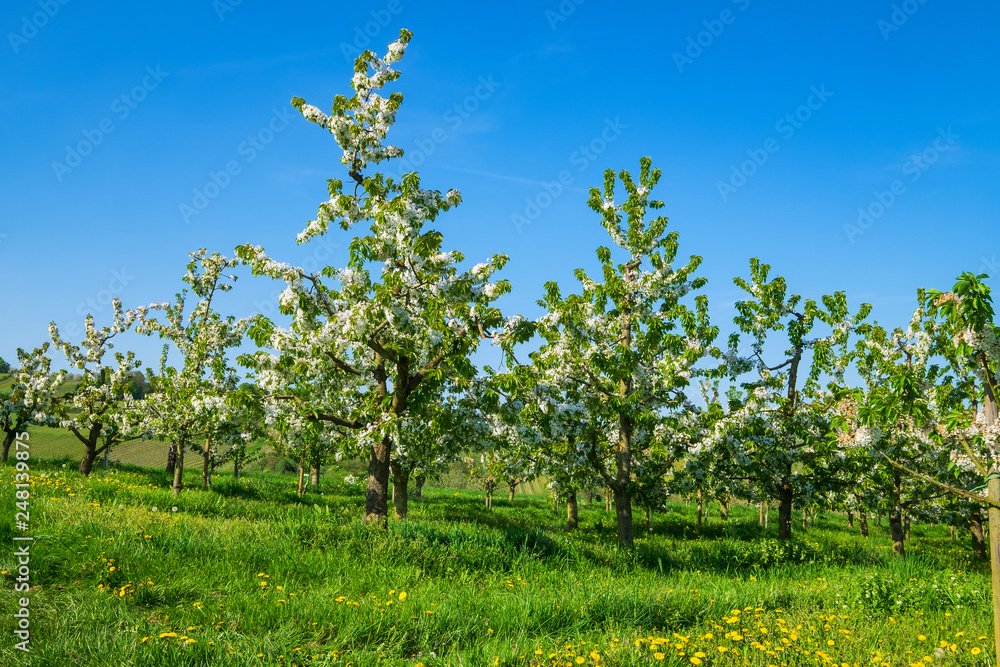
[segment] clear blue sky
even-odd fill
[[[1000,168],[999,7],[995,3],[926,1],[813,3],[753,0],[624,4],[595,0],[487,3],[412,1],[284,4],[230,0],[86,3],[81,0],[7,0],[0,9],[0,145],[0,263],[7,277],[0,306],[0,356],[13,361],[15,349],[43,343],[48,321],[79,326],[89,310],[106,323],[112,293],[129,307],[169,299],[180,288],[188,251],[203,247],[229,254],[238,243],[257,242],[285,261],[343,260],[349,237],[334,231],[326,248],[293,242],[325,196],[325,179],[344,176],[334,139],[294,113],[288,101],[295,95],[328,110],[334,94],[348,94],[353,58],[367,39],[380,54],[402,26],[416,33],[395,88],[406,96],[390,141],[406,150],[428,188],[461,190],[466,203],[439,219],[447,244],[476,262],[495,252],[507,252],[514,292],[501,302],[506,312],[535,316],[544,281],[555,279],[571,290],[573,268],[595,266],[594,248],[609,241],[586,202],[588,188],[600,184],[604,168],[635,169],[646,154],[664,171],[658,192],[685,254],[701,254],[713,315],[725,331],[732,327],[733,276],[748,274],[748,258],[758,255],[807,298],[845,289],[852,304],[873,302],[877,319],[890,326],[907,323],[917,286],[947,288],[961,270],[1000,272]],[[239,316],[274,309],[276,284],[248,277],[220,306]],[[156,365],[159,343],[135,342],[145,365]],[[181,205],[203,209],[184,216]],[[515,215],[534,218],[518,227]]]

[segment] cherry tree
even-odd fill
[[[850,398],[847,409],[853,416],[852,439],[845,444],[859,449],[864,455],[860,462],[862,483],[856,488],[869,507],[887,509],[894,554],[905,555],[905,517],[945,493],[920,479],[904,475],[898,464],[913,466],[939,474],[945,470],[948,462],[948,453],[942,442],[941,406],[949,406],[953,381],[931,357],[936,325],[926,314],[922,305],[915,312],[906,331],[898,328],[890,333],[876,323],[860,325],[858,332],[863,336],[857,345],[857,369],[865,386],[840,394]]]
[[[727,363],[729,372],[734,378],[750,370],[756,377],[729,392],[726,416],[715,422],[713,434],[704,445],[714,450],[717,457],[738,467],[733,476],[745,477],[779,504],[779,539],[790,539],[793,502],[809,503],[815,495],[837,481],[845,458],[830,435],[833,431],[835,398],[819,384],[822,376],[840,380],[851,358],[848,346],[852,330],[865,319],[872,308],[866,303],[851,317],[843,291],[827,295],[818,302],[787,294],[786,280],[779,276],[769,281],[770,266],[752,258],[750,281],[737,276],[733,281],[752,297],[736,303],[738,313],[734,320],[742,333],[751,337],[751,356],[741,357],[738,353],[740,333],[731,334]],[[784,331],[787,343],[784,360],[770,367],[763,359],[765,345],[770,335]],[[827,325],[828,335],[818,337],[812,332],[817,323]],[[806,375],[801,387],[801,375]]]
[[[690,408],[684,392],[699,360],[706,356],[718,330],[709,324],[706,296],[698,295],[692,309],[680,301],[685,295],[704,286],[706,279],[692,276],[702,260],[695,256],[677,270],[673,267],[678,249],[677,232],[666,233],[668,221],[663,215],[647,221],[647,211],[661,209],[664,202],[648,198],[661,176],[661,170],[651,168],[651,159],[642,157],[638,182],[624,169],[618,176],[624,189],[624,200],[615,201],[616,174],[611,170],[606,171],[603,191],[591,188],[589,205],[597,214],[618,250],[602,247],[596,250],[604,282],[597,282],[581,269],[576,270],[582,293],[563,297],[556,282],[546,283],[546,296],[538,303],[549,311],[535,325],[545,342],[532,356],[556,386],[569,382],[579,386],[581,404],[594,421],[607,426],[603,433],[591,432],[587,459],[614,494],[619,545],[629,549],[633,547],[632,499],[635,491],[634,469],[639,454],[656,451],[664,429],[665,414]],[[624,263],[616,263],[614,257],[620,253],[626,256]]]
[[[89,475],[97,457],[117,444],[129,439],[122,433],[120,415],[124,398],[133,382],[133,373],[142,365],[132,352],[107,354],[114,346],[113,339],[131,329],[136,319],[135,311],[123,310],[120,299],[113,299],[112,325],[97,329],[93,316],[87,315],[84,326],[85,338],[78,346],[62,339],[57,325],[53,321],[48,327],[54,348],[62,352],[70,366],[82,376],[75,389],[62,395],[53,394],[51,401],[53,416],[63,428],[68,429],[85,447],[79,470],[82,475]],[[105,356],[113,356],[113,363],[109,363]]]
[[[19,367],[14,371],[12,389],[0,392],[0,430],[3,434],[2,462],[7,463],[10,448],[17,435],[26,432],[30,424],[49,425],[57,425],[51,410],[51,400],[56,390],[65,381],[66,371],[53,373],[51,369],[51,359],[46,355],[50,343],[45,343],[40,347],[28,352],[18,348],[17,353]]]
[[[184,281],[199,300],[193,309],[185,316],[188,288],[177,294],[175,303],[159,303],[136,308],[136,332],[147,335],[156,334],[168,343],[164,345],[159,374],[147,373],[153,390],[138,401],[127,396],[122,422],[124,431],[133,434],[150,434],[169,440],[177,446],[178,458],[174,470],[173,491],[176,496],[182,489],[184,452],[203,438],[205,443],[199,448],[203,463],[202,486],[208,486],[213,462],[221,458],[220,448],[243,447],[254,438],[240,403],[232,399],[239,380],[227,357],[227,350],[239,346],[254,318],[237,319],[233,316],[223,316],[213,306],[218,293],[230,291],[237,276],[224,274],[239,264],[238,260],[202,249],[191,253]],[[183,364],[179,369],[166,364],[170,344],[183,356]],[[154,311],[163,311],[163,322],[152,315]]]
[[[461,203],[460,193],[422,189],[417,173],[407,173],[398,181],[370,171],[370,166],[401,156],[402,150],[383,143],[403,99],[397,91],[384,98],[379,92],[400,77],[393,65],[401,59],[412,34],[404,29],[383,58],[367,50],[355,61],[352,98],[336,95],[330,115],[296,97],[291,101],[307,120],[330,132],[343,153],[340,160],[350,181],[329,180],[329,197],[297,239],[301,244],[328,233],[332,222],[347,231],[366,224],[367,232],[352,238],[347,267],[329,266],[316,274],[272,259],[261,246],[243,245],[236,252],[258,274],[286,282],[280,303],[283,314],[294,316],[288,329],[265,321],[252,332],[258,344],[275,351],[255,356],[252,364],[262,388],[275,402],[286,396],[275,367],[303,368],[315,384],[310,399],[293,399],[305,416],[351,430],[370,460],[365,511],[366,521],[386,521],[393,443],[404,443],[401,425],[422,387],[446,378],[470,380],[477,373],[468,356],[502,319],[492,302],[511,289],[507,281],[490,282],[491,276],[507,262],[506,255],[496,255],[466,271],[458,268],[464,257],[460,252],[443,250],[443,234],[428,227],[440,214]]]
[[[447,383],[443,388],[429,382],[411,400],[406,416],[398,422],[398,431],[390,462],[395,519],[404,519],[408,516],[409,483],[411,478],[435,478],[446,472],[452,463],[460,462],[463,453],[482,450],[488,445],[489,425],[470,387],[463,387]]]

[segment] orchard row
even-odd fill
[[[348,262],[316,272],[277,261],[258,245],[242,245],[231,258],[202,249],[191,254],[182,292],[171,302],[126,309],[116,299],[111,323],[100,328],[87,316],[84,340],[71,343],[51,324],[50,341],[29,352],[19,350],[12,389],[3,396],[4,461],[14,437],[33,423],[68,428],[85,447],[80,472],[88,474],[97,455],[129,438],[154,437],[172,443],[176,456],[174,491],[180,493],[185,454],[201,457],[204,485],[221,462],[244,466],[258,437],[308,468],[345,454],[369,460],[365,520],[386,522],[391,483],[397,517],[407,516],[407,486],[464,459],[488,491],[542,477],[567,504],[572,527],[578,492],[601,488],[613,497],[620,545],[633,546],[632,507],[656,510],[674,492],[715,499],[724,507],[734,498],[779,504],[779,537],[791,537],[793,508],[827,506],[860,514],[888,515],[897,553],[904,553],[904,517],[927,517],[971,527],[982,549],[983,483],[996,465],[998,332],[985,276],[963,274],[950,292],[920,290],[911,322],[891,329],[869,321],[870,305],[851,309],[843,292],[802,299],[757,258],[735,283],[747,293],[736,305],[736,332],[723,342],[710,318],[697,256],[678,263],[679,242],[652,193],[662,173],[643,157],[638,174],[609,172],[588,199],[611,241],[598,249],[600,276],[577,270],[575,292],[547,282],[538,320],[505,316],[495,304],[512,286],[498,275],[508,258],[500,253],[466,270],[462,253],[446,249],[433,221],[461,201],[459,192],[424,190],[415,171],[395,179],[376,170],[381,162],[401,158],[404,151],[383,142],[403,99],[399,92],[383,95],[412,35],[404,30],[382,58],[367,50],[356,60],[352,97],[337,95],[329,115],[297,97],[291,102],[303,117],[334,135],[347,180],[329,180],[329,198],[296,240],[301,244],[331,233],[332,223],[352,235]],[[233,287],[240,266],[285,284],[279,303],[284,319],[227,317],[218,307],[219,296]],[[147,372],[148,392],[131,392],[140,363],[132,352],[112,352],[114,339],[130,329],[165,341],[160,369]],[[470,356],[484,340],[504,350],[503,368],[475,368]],[[63,387],[66,372],[53,373],[50,352],[62,355],[81,380],[70,392]],[[256,351],[231,358],[247,337],[256,343]],[[181,363],[168,364],[167,349],[180,353]],[[239,365],[251,381],[241,385]]]

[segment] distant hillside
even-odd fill
[[[67,375],[67,379],[58,386],[58,391],[63,393],[75,390],[79,385],[82,377],[76,374]],[[0,374],[0,391],[13,389],[14,381],[14,374]]]

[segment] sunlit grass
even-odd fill
[[[510,504],[503,495],[488,512],[480,492],[427,489],[405,522],[391,521],[389,531],[361,524],[362,486],[346,486],[332,472],[319,490],[297,498],[292,478],[254,472],[237,481],[222,474],[208,491],[190,487],[175,499],[164,471],[120,467],[81,478],[69,464],[32,462],[31,533],[37,538],[31,554],[31,654],[15,651],[9,639],[0,644],[0,664],[75,665],[492,665],[812,665],[925,664],[980,665],[992,644],[988,569],[970,561],[968,546],[947,540],[947,528],[916,525],[906,560],[893,560],[888,537],[872,523],[872,539],[864,540],[837,515],[828,514],[790,543],[781,543],[757,524],[757,508],[735,507],[729,523],[712,514],[700,530],[693,523],[693,508],[677,502],[647,527],[638,512],[636,556],[616,549],[613,517],[600,503],[580,505],[581,530],[569,534],[548,499],[519,496]],[[14,518],[13,469],[0,469],[0,565],[3,581],[1,635],[12,638]],[[197,488],[199,472],[191,470],[186,483]]]

